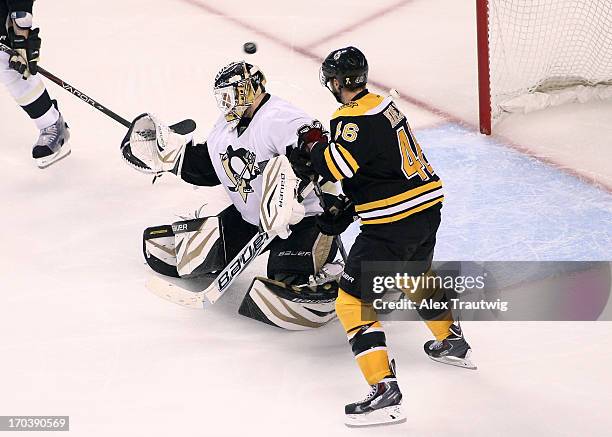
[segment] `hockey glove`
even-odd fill
[[[298,129],[298,148],[306,151],[309,153],[314,145],[315,144],[321,142],[328,143],[328,133],[323,128],[320,122],[315,119],[311,125],[304,125]]]
[[[122,142],[121,147],[122,156],[129,165],[137,170],[145,173],[159,175],[164,172],[170,172],[176,175],[180,175],[186,145],[190,144],[192,140],[191,135],[196,126],[190,119],[169,127],[158,120],[155,116],[146,113],[136,117]],[[189,124],[189,128],[185,130],[176,127]]]
[[[290,162],[295,172],[301,179],[309,181],[314,180],[316,176],[310,157],[310,152],[314,144],[321,142],[328,143],[327,133],[323,128],[320,122],[316,120],[310,125],[304,125],[298,129],[298,140],[297,147],[292,150],[289,157]]]
[[[303,149],[297,148],[293,148],[290,153],[288,158],[293,170],[298,177],[303,180],[308,182],[312,181],[316,178],[316,174],[313,168],[309,152]]]
[[[342,234],[353,222],[357,216],[354,205],[344,194],[337,197],[333,196],[334,199],[321,215],[317,216],[316,221],[317,228],[325,235],[333,236]]]
[[[15,70],[21,74],[24,80],[38,72],[38,64],[40,55],[41,41],[38,28],[32,29],[32,14],[25,12],[12,12],[10,16],[12,25],[8,29],[11,48],[15,51],[9,60],[9,67]]]

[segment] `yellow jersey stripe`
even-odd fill
[[[360,205],[356,205],[356,211],[360,212],[392,205],[409,199],[417,196],[425,192],[442,187],[442,181],[435,181],[405,192],[388,198],[366,203]]]
[[[336,165],[331,158],[329,146],[325,149],[324,154],[324,156],[327,166],[334,177],[337,181],[342,180],[343,176],[338,169]]]
[[[369,93],[356,101],[352,101],[342,106],[332,115],[332,119],[339,117],[346,116],[358,116],[365,115],[369,111],[379,105],[384,99],[384,97],[373,93]]]
[[[393,222],[398,221],[411,215],[422,211],[436,204],[440,203],[445,199],[442,197],[432,201],[398,214],[391,216],[383,218],[367,220],[362,220],[362,224],[380,224],[389,223]]]
[[[353,157],[349,152],[349,151],[342,146],[338,144],[336,146],[338,150],[342,155],[346,161],[350,166],[354,173],[359,169],[359,166],[356,161]]]

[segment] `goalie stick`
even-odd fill
[[[205,308],[210,304],[214,304],[234,281],[250,264],[263,250],[271,241],[276,236],[266,231],[260,230],[222,271],[217,276],[211,284],[206,289],[194,292],[167,281],[159,277],[153,277],[148,279],[145,284],[148,289],[154,294],[161,298],[182,306],[190,308]]]

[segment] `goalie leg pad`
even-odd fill
[[[143,239],[143,251],[146,262],[153,270],[166,276],[187,278],[200,276],[220,270],[225,266],[225,250],[220,230],[218,217],[207,217],[176,222],[171,225],[164,225],[147,228],[144,232]]]
[[[239,309],[239,314],[286,330],[306,330],[320,327],[335,319],[335,303],[338,293],[337,283],[328,283],[315,288],[291,286],[284,283],[261,277],[255,277]]]
[[[176,267],[179,276],[183,278],[196,277],[221,270],[225,265],[225,253],[219,218],[215,216],[181,221],[173,223],[172,228],[175,236]]]
[[[179,277],[176,266],[175,236],[171,225],[163,225],[146,228],[143,235],[143,252],[145,260],[152,270],[163,275],[173,277]]]
[[[154,226],[146,229],[143,236],[143,254],[148,265],[155,271],[166,276],[189,278],[209,274],[223,269],[227,264],[248,242],[257,232],[257,227],[253,226],[242,220],[240,214],[234,206],[229,206],[217,216],[198,218],[176,222],[171,225]]]

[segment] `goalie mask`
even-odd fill
[[[234,62],[223,68],[216,76],[214,86],[214,93],[218,108],[224,115],[226,120],[230,125],[232,129],[236,127],[245,112],[258,96],[265,92],[265,87],[266,80],[264,74],[260,71],[258,67],[243,61],[238,62]]]

